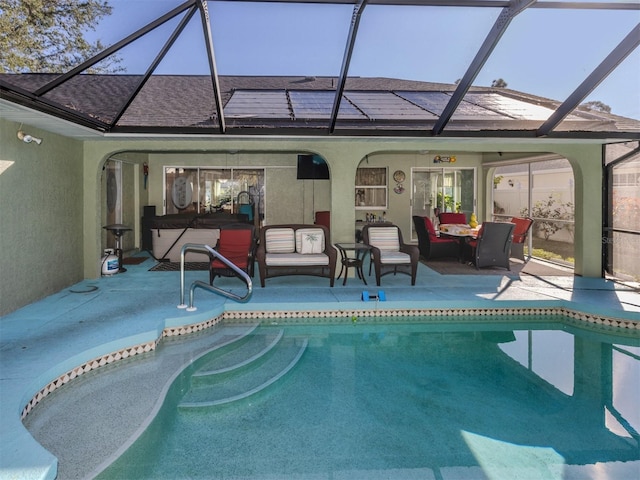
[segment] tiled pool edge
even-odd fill
[[[485,317],[504,317],[505,321],[511,320],[513,316],[556,316],[569,319],[573,325],[598,326],[605,330],[613,329],[640,330],[640,322],[632,320],[583,312],[560,306],[553,307],[454,308],[402,309],[345,309],[323,310],[292,310],[282,311],[274,310],[252,311],[226,310],[214,317],[201,322],[165,327],[158,338],[111,352],[88,361],[62,374],[39,390],[23,408],[20,415],[21,421],[47,396],[57,389],[88,372],[124,359],[154,350],[163,338],[191,334],[210,328],[225,320],[233,320],[237,321],[276,320],[280,322],[296,319],[297,323],[305,319],[317,324],[317,319],[330,319],[337,323],[343,323],[364,319],[384,318],[386,322],[394,318],[402,319],[413,318],[417,319],[426,317],[444,321],[453,319]]]

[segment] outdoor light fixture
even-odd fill
[[[21,130],[20,129],[17,133],[17,137],[21,140],[26,143],[30,143],[34,142],[39,145],[42,143],[42,139],[35,137],[31,135],[27,134]]]

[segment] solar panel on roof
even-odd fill
[[[394,94],[389,92],[359,92],[349,91],[344,94],[347,99],[353,103],[368,116],[371,120],[432,120],[436,117],[429,112]]]
[[[291,103],[295,118],[328,118],[331,114],[335,93],[328,91],[290,91],[289,94]]]
[[[478,105],[499,112],[512,118],[523,120],[545,120],[553,114],[553,110],[545,107],[528,103],[495,93],[466,93],[464,100]]]
[[[239,90],[234,92],[224,109],[224,115],[230,118],[249,117],[288,119],[292,117],[287,100],[286,91],[247,91]]]
[[[446,105],[451,99],[451,95],[443,92],[420,92],[402,91],[396,93],[400,96],[424,108],[437,116],[441,115]],[[508,119],[508,118],[496,112],[463,100],[454,113],[452,118],[456,120],[474,120],[489,119],[494,120],[500,118]]]
[[[295,119],[330,119],[333,107],[335,95],[335,91],[290,91],[289,95]],[[347,101],[343,100],[340,105],[338,119],[365,119],[366,117]]]

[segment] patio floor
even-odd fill
[[[595,315],[640,322],[640,285],[562,275],[542,276],[511,272],[465,275],[442,275],[423,264],[419,265],[417,283],[412,288],[406,275],[384,276],[381,287],[375,287],[375,278],[367,277],[368,287],[356,278],[349,278],[345,287],[339,279],[331,289],[326,278],[296,276],[267,279],[265,288],[261,288],[256,272],[253,295],[247,303],[237,303],[200,289],[195,290],[195,313],[176,308],[180,299],[180,272],[149,272],[155,261],[149,259],[137,265],[127,265],[127,273],[84,281],[0,318],[1,349],[0,420],[3,426],[0,436],[0,477],[26,479],[55,478],[56,459],[33,439],[22,423],[21,414],[34,396],[49,383],[86,362],[125,348],[157,340],[165,328],[205,322],[225,311],[265,312],[314,311],[373,311],[449,309],[541,308],[560,307]],[[242,296],[245,287],[238,279],[217,279],[215,283]],[[362,302],[361,297],[364,290],[373,293],[384,290],[387,302]],[[208,281],[208,271],[190,271],[185,274],[186,289],[195,280]]]

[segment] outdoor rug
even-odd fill
[[[151,271],[180,271],[180,262],[159,262],[148,270]],[[185,262],[185,271],[208,270],[209,268],[209,262]]]
[[[145,257],[139,257],[136,256],[132,257],[126,257],[122,259],[122,264],[125,265],[137,265],[143,262],[149,258],[150,257],[143,256]]]
[[[422,259],[420,261],[429,268],[443,275],[494,275],[517,276],[523,274],[537,276],[574,276],[573,270],[568,268],[558,267],[546,262],[540,262],[532,259],[525,264],[518,262],[511,262],[511,270],[499,267],[488,267],[477,269],[472,264],[460,263],[455,259],[447,258],[441,259],[433,259],[426,261]]]

